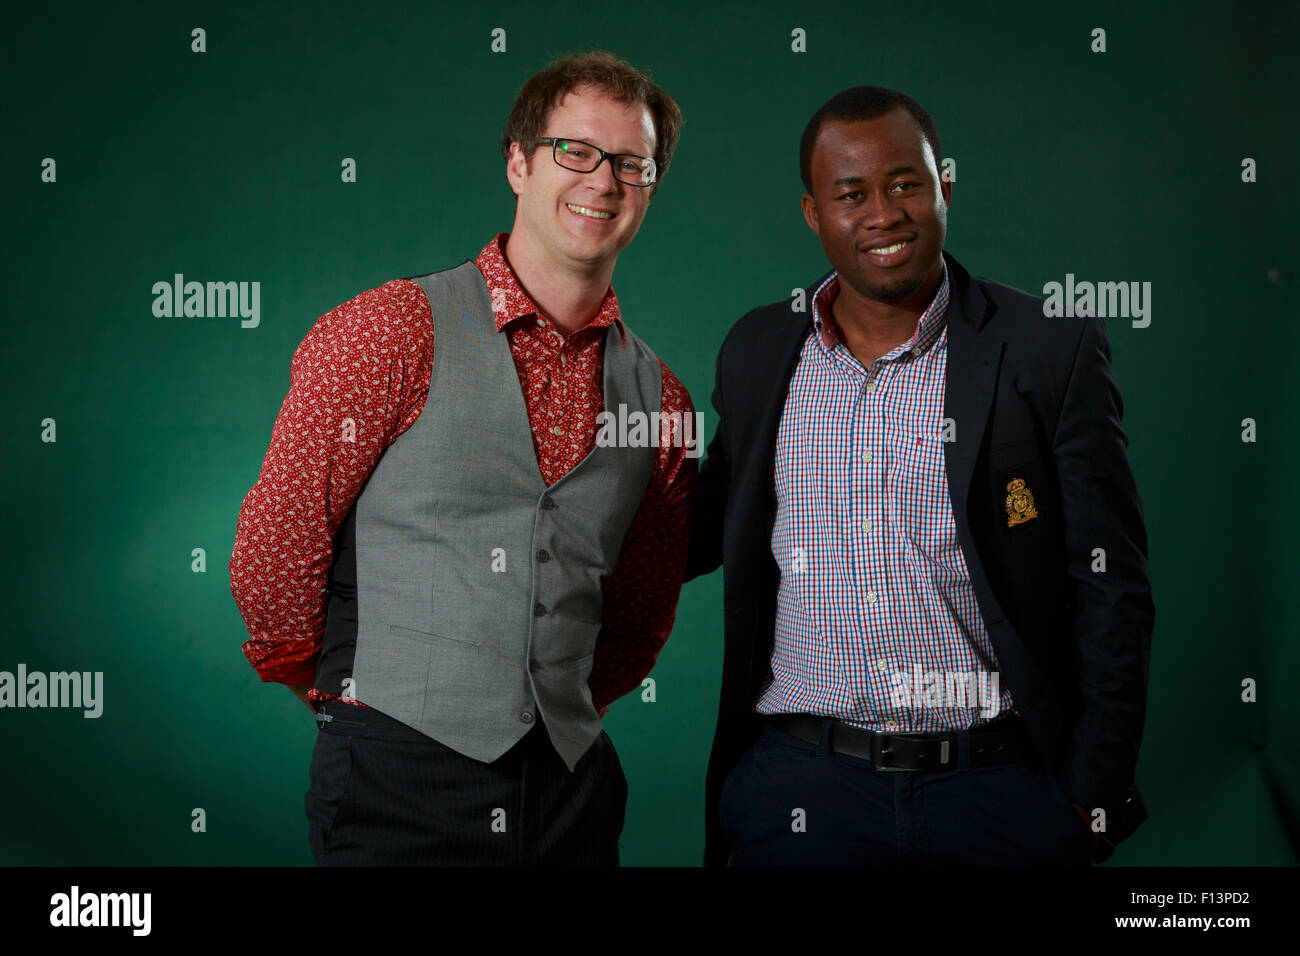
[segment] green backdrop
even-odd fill
[[[461,262],[511,223],[513,206],[497,144],[516,88],[553,57],[600,46],[649,71],[681,104],[687,121],[672,169],[613,279],[626,318],[685,382],[712,435],[711,383],[714,353],[735,318],[818,277],[828,266],[799,213],[798,138],[812,111],[843,87],[873,82],[908,91],[930,110],[957,168],[947,247],[973,272],[1035,292],[1070,271],[1081,279],[1152,282],[1151,326],[1109,320],[1133,463],[1145,506],[1157,611],[1149,713],[1138,778],[1152,816],[1113,864],[1294,864],[1300,759],[1297,749],[1297,626],[1286,609],[1297,521],[1294,376],[1300,287],[1293,176],[1296,8],[1216,4],[916,4],[758,3],[637,5],[504,3],[483,14],[437,2],[381,9],[352,4],[24,5],[0,32],[7,120],[4,374],[9,536],[0,572],[10,613],[3,630],[0,669],[103,671],[104,715],[86,720],[78,710],[0,710],[0,862],[14,864],[310,864],[302,802],[316,724],[284,687],[261,684],[239,650],[246,637],[226,575],[241,498],[254,481],[288,382],[291,353],[318,316],[369,287]],[[703,776],[715,718],[721,658],[721,574],[685,586],[675,630],[656,667],[657,702],[624,697],[605,721],[630,780],[624,863],[697,865],[702,851]],[[261,320],[154,317],[151,286],[178,273],[200,280],[261,282]],[[357,158],[358,182],[340,183],[340,160]],[[1244,678],[1258,681],[1258,703],[1241,702]],[[1243,158],[1258,161],[1258,183],[1242,182]],[[506,53],[491,53],[491,30],[506,29]],[[190,52],[193,28],[206,30],[207,52]],[[791,52],[792,29],[806,30],[807,53]],[[1258,441],[1242,442],[1242,418],[1257,421]],[[191,811],[206,810],[207,832],[191,832]],[[1106,30],[1106,53],[1090,51],[1096,27]],[[56,160],[57,182],[41,181],[45,158]]]

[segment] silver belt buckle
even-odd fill
[[[939,741],[939,761],[941,765],[940,769],[944,769],[944,765],[948,764],[948,759],[950,752],[951,741],[947,740]],[[905,768],[896,768],[875,766],[875,769],[882,772],[927,772],[925,771],[916,771]],[[882,752],[880,756],[882,760],[886,755]]]
[[[880,766],[873,758],[873,765],[879,772],[911,772],[904,768],[897,768]],[[883,741],[876,748],[879,760],[883,763],[887,755],[883,748]],[[885,734],[878,731],[874,740],[880,741]],[[894,732],[887,732],[891,734]]]

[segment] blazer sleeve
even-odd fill
[[[1085,318],[1052,447],[1060,480],[1070,591],[1069,637],[1083,706],[1066,747],[1060,784],[1068,796],[1086,808],[1105,808],[1108,818],[1117,814],[1133,782],[1145,717],[1154,608],[1148,563],[1148,547],[1141,502],[1127,452],[1128,440],[1122,428],[1123,400],[1110,366],[1111,350],[1104,318]]]
[[[699,468],[693,511],[686,575],[686,581],[711,572],[723,563],[723,530],[730,482],[731,464],[723,392],[723,358],[728,342],[724,340],[715,361],[715,385],[710,399],[718,418],[715,434],[707,449],[707,457]]]

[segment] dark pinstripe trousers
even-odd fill
[[[612,742],[603,731],[571,773],[553,747],[541,720],[512,749],[489,765],[466,757],[372,708],[326,703],[317,706],[319,730],[311,762],[305,803],[311,850],[318,865],[618,865],[618,841],[624,821],[628,785]],[[319,722],[322,712],[332,720]]]

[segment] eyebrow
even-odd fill
[[[917,174],[918,171],[915,166],[905,165],[892,168],[885,173],[886,178],[902,174]],[[866,178],[859,176],[845,176],[835,180],[834,185],[838,186],[855,184],[864,182]]]
[[[630,151],[606,150],[604,151],[616,155],[630,155],[637,156],[641,158],[647,158],[646,154],[635,151]],[[556,137],[562,140],[573,142],[582,142],[592,146],[598,149],[602,148],[588,140],[585,140],[580,137]],[[650,157],[654,155],[652,150]]]

